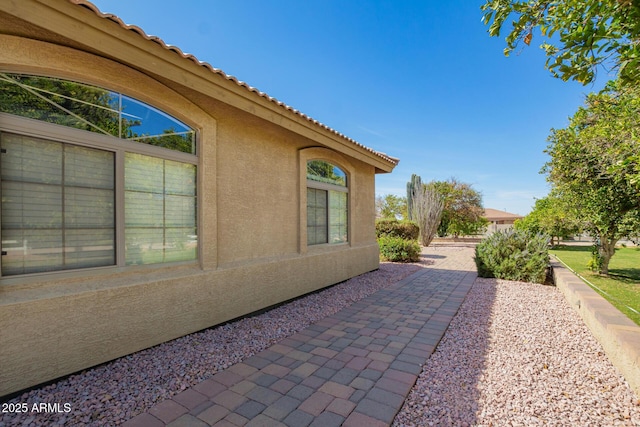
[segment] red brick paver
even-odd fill
[[[472,257],[474,249],[461,247],[456,250],[440,250],[434,266],[422,270],[359,301],[231,367],[155,406],[125,423],[125,427],[149,426],[154,427],[187,425],[208,426],[242,425],[251,426],[326,426],[330,425],[378,427],[390,425],[421,372],[421,367],[435,349],[476,278]]]

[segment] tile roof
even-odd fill
[[[337,131],[310,117],[305,114],[257,89],[231,75],[230,75],[206,62],[201,61],[191,54],[185,53],[178,47],[166,44],[162,39],[156,36],[148,35],[144,30],[137,26],[127,24],[120,18],[114,14],[104,13],[95,5],[87,0],[69,0],[71,3],[88,8],[100,17],[114,22],[124,29],[133,31],[147,40],[154,42],[158,44],[167,50],[175,53],[213,72],[259,96],[308,121],[361,148],[366,150],[387,161],[395,165],[399,164],[399,159],[387,155],[365,146]]]
[[[490,219],[496,220],[501,219],[501,220],[508,219],[517,219],[523,217],[520,215],[511,213],[490,208],[484,208],[484,217]]]

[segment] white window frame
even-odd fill
[[[341,186],[317,181],[309,179],[307,179],[306,186],[309,188],[326,191],[327,195],[326,229],[327,241],[323,243],[309,244],[307,240],[308,246],[331,245],[347,244],[349,241],[349,236],[350,230],[348,218],[349,216],[349,187],[348,189],[349,181],[347,177],[347,186]],[[346,215],[347,213],[347,234],[345,242],[334,243],[330,242],[331,214],[330,198],[329,193],[331,191],[341,192],[347,194]],[[324,161],[334,166],[339,167],[333,163],[322,159],[313,159]],[[346,172],[340,168],[345,174],[346,176]]]

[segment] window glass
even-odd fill
[[[114,181],[114,153],[7,133],[1,133],[0,141],[3,151],[0,158],[2,198],[2,275],[11,275],[111,265],[115,264]]]
[[[307,243],[311,245],[327,243],[327,225],[328,221],[327,214],[327,191],[311,188],[307,188]]]
[[[341,169],[325,161],[319,160],[313,160],[308,162],[307,163],[307,179],[314,181],[327,183],[347,187],[346,174]]]
[[[329,232],[329,243],[343,243],[347,242],[347,192],[329,191],[329,213],[330,217],[328,230]]]
[[[348,197],[347,178],[345,172],[333,164],[320,160],[307,161],[307,245],[347,243],[348,239],[347,219],[348,215]]]
[[[196,196],[195,192],[196,166],[192,165],[138,154],[125,153],[125,250],[126,264],[148,264],[197,259],[196,213]]]
[[[195,154],[195,131],[177,119],[147,104],[119,93],[92,86],[70,81],[45,77],[4,73],[0,73],[0,111],[12,114],[125,139],[187,153]]]

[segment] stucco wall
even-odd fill
[[[107,268],[0,280],[0,395],[5,395],[231,319],[378,268],[378,254],[374,226],[375,166],[326,146],[320,136],[316,139],[256,116],[204,94],[189,92],[194,83],[156,75],[86,51],[16,36],[0,34],[0,71],[30,73],[75,80],[119,91],[165,110],[199,130],[198,194],[199,260],[185,265]],[[345,165],[350,178],[349,199],[349,243],[307,248],[305,232],[305,154],[315,150]]]
[[[50,283],[45,296],[29,290],[15,291],[9,297],[5,289],[0,307],[0,396],[83,369],[228,320],[349,278],[377,267],[378,246],[365,246],[356,249],[343,248],[328,254],[299,256],[234,268],[206,272],[193,268],[168,269],[148,273],[98,277],[91,280],[80,280],[64,283]]]

